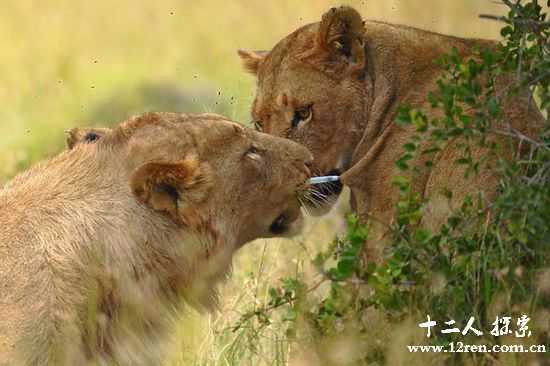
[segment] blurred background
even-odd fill
[[[248,107],[253,91],[254,79],[242,72],[236,50],[240,48],[269,49],[281,38],[299,26],[319,20],[322,13],[330,7],[345,3],[357,7],[366,18],[406,24],[460,36],[498,38],[499,23],[477,19],[480,13],[500,14],[504,7],[489,0],[377,0],[340,2],[323,0],[299,1],[282,0],[274,1],[250,0],[245,1],[127,0],[108,1],[56,0],[3,0],[0,18],[0,183],[31,162],[56,152],[63,146],[63,131],[69,127],[115,123],[131,115],[150,110],[201,112],[215,111],[244,122],[248,121]]]
[[[2,0],[0,18],[0,185],[29,164],[59,152],[64,146],[64,130],[78,126],[97,126],[117,123],[132,115],[147,111],[218,112],[244,123],[249,121],[248,108],[254,93],[254,78],[242,72],[236,49],[269,49],[280,39],[301,25],[317,21],[329,7],[347,4],[356,7],[365,18],[404,24],[459,36],[497,39],[501,24],[477,18],[480,13],[501,14],[505,8],[491,0],[394,0],[338,1],[320,0],[298,1],[285,0],[271,1],[260,0],[234,1],[139,0],[95,1],[71,0]],[[272,338],[267,340],[250,339],[231,333],[230,326],[243,313],[265,299],[270,285],[286,274],[302,270],[307,277],[309,261],[318,246],[326,245],[343,227],[341,212],[347,210],[344,202],[328,217],[310,222],[304,234],[295,240],[260,240],[244,248],[235,259],[233,275],[223,287],[221,311],[215,315],[187,313],[174,337],[173,350],[166,363],[171,365],[287,364],[288,346],[274,327]],[[250,342],[255,342],[254,350],[250,351]]]

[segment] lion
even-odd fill
[[[398,106],[406,104],[427,112],[429,118],[437,116],[427,99],[428,93],[436,89],[436,83],[443,70],[433,61],[455,48],[461,57],[473,56],[475,47],[492,48],[497,44],[490,40],[458,38],[405,26],[376,21],[364,21],[359,13],[351,7],[344,6],[328,10],[319,22],[303,26],[278,42],[270,51],[239,51],[244,68],[257,77],[257,89],[251,112],[256,128],[266,133],[291,139],[305,145],[314,155],[313,172],[317,175],[341,175],[341,183],[330,183],[318,188],[325,204],[321,205],[318,214],[327,212],[346,184],[351,189],[351,207],[363,222],[369,221],[372,226],[372,242],[381,243],[385,241],[398,197],[398,190],[391,183],[398,170],[394,163],[403,153],[403,145],[409,141],[415,132],[414,126],[404,127],[394,122],[398,112]],[[458,140],[449,142],[433,160],[434,164],[431,171],[425,170],[413,179],[413,189],[428,201],[424,209],[423,224],[434,230],[444,223],[449,213],[459,205],[467,195],[481,190],[485,200],[490,202],[496,194],[498,178],[492,170],[486,169],[474,177],[465,178],[465,170],[453,163],[460,155]],[[535,136],[542,123],[542,116],[527,92],[505,102],[503,113],[509,126],[529,136]],[[473,160],[487,155],[487,149],[472,147]],[[502,91],[513,79],[504,75],[497,83],[497,88]],[[415,157],[410,162],[411,166],[422,167],[424,157]],[[453,191],[451,201],[444,194],[445,187]],[[372,247],[375,259],[381,248]]]
[[[233,253],[247,242],[260,237],[289,236],[298,232],[302,221],[300,198],[309,185],[311,153],[297,143],[247,129],[220,116],[210,114],[192,115],[169,113],[149,113],[129,119],[113,129],[74,129],[69,132],[69,149],[15,177],[0,190],[0,289],[0,365],[82,365],[87,364],[160,365],[170,327],[177,315],[181,298],[199,309],[212,309],[216,302],[215,284],[228,274]]]

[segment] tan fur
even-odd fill
[[[402,128],[394,123],[397,106],[406,103],[426,111],[430,117],[436,116],[426,99],[428,92],[435,89],[441,70],[433,61],[454,48],[463,56],[471,55],[475,44],[485,47],[494,47],[493,41],[457,38],[403,26],[374,21],[363,22],[359,13],[348,6],[328,10],[320,22],[304,26],[284,38],[262,58],[257,51],[253,56],[244,51],[239,52],[247,70],[257,69],[257,95],[252,107],[252,117],[264,132],[289,138],[305,145],[315,156],[314,173],[322,175],[336,168],[343,172],[342,181],[351,188],[353,207],[362,219],[372,218],[373,225],[381,227],[371,242],[380,242],[393,213],[398,193],[392,185],[393,176],[398,172],[394,163],[403,152],[402,146],[409,141],[414,131],[413,127]],[[435,229],[468,193],[483,191],[489,201],[496,192],[497,178],[492,171],[484,169],[478,177],[464,179],[464,170],[453,163],[459,156],[456,140],[450,142],[435,159],[435,168],[414,178],[414,189],[430,200],[425,209],[424,224]],[[530,136],[534,136],[543,118],[528,94],[525,93],[504,102],[505,127],[509,125]],[[313,113],[312,119],[293,128],[291,122],[295,111],[304,106],[311,106]],[[497,93],[502,91],[513,81],[511,77],[503,76],[497,83]],[[444,187],[454,190],[453,200],[449,202],[440,194]],[[487,155],[487,150],[478,148],[473,151],[474,159]],[[410,162],[412,166],[420,166],[425,156]],[[280,103],[282,94],[287,103]],[[495,141],[504,142],[493,135]]]
[[[220,116],[208,115],[193,116],[168,113],[151,113],[129,120],[113,130],[103,128],[101,138],[91,143],[76,137],[71,149],[17,176],[0,191],[0,365],[83,365],[88,364],[159,365],[170,324],[175,315],[182,297],[198,307],[212,307],[215,303],[215,283],[226,275],[230,266],[232,254],[246,242],[259,237],[274,236],[269,227],[283,213],[287,219],[288,234],[299,226],[300,210],[297,195],[309,175],[306,164],[312,157],[304,148],[295,143],[244,129]],[[247,153],[252,145],[258,153],[254,155]]]

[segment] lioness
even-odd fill
[[[452,37],[409,27],[374,21],[364,21],[356,10],[350,7],[332,8],[324,14],[320,22],[304,26],[282,39],[271,51],[238,51],[245,69],[257,76],[257,91],[251,112],[257,128],[267,133],[292,139],[305,145],[314,155],[314,172],[323,175],[342,174],[341,181],[351,188],[351,203],[361,219],[373,218],[372,222],[383,235],[385,226],[390,222],[398,192],[392,185],[392,178],[396,172],[395,162],[403,152],[402,146],[409,141],[415,127],[405,128],[394,123],[398,105],[405,104],[428,111],[433,118],[435,113],[426,99],[428,92],[435,89],[442,70],[433,61],[454,48],[464,57],[473,54],[474,45],[493,47],[493,41]],[[456,141],[451,141],[434,159],[432,172],[425,171],[414,179],[414,187],[422,196],[430,199],[425,209],[424,222],[428,227],[437,227],[444,220],[449,211],[469,193],[484,190],[487,200],[494,196],[498,178],[488,169],[476,177],[464,178],[464,170],[452,163],[460,156]],[[530,100],[530,95],[524,94],[506,102],[504,109],[505,120],[513,127],[532,137],[543,117]],[[322,194],[335,197],[340,193],[343,185],[331,183],[319,189]],[[445,186],[455,193],[451,202],[441,194]],[[486,150],[474,148],[472,152],[474,160],[486,154]],[[504,76],[496,85],[501,91],[511,78]],[[418,166],[422,164],[419,157],[410,164]],[[323,207],[325,212],[330,207],[328,203]]]
[[[71,149],[17,176],[0,191],[0,365],[84,365],[88,363],[127,365],[159,365],[170,321],[175,317],[178,301],[182,296],[198,306],[211,307],[216,298],[213,284],[227,273],[233,253],[245,243],[259,237],[290,235],[299,228],[301,220],[299,197],[309,176],[310,153],[299,144],[246,129],[217,115],[188,115],[169,113],[150,113],[128,120],[112,130],[97,129],[93,139],[75,129],[68,140]]]

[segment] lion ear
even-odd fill
[[[66,142],[67,146],[69,150],[73,149],[77,144],[82,143],[94,143],[112,131],[108,128],[91,128],[85,127],[83,128],[75,128],[65,131],[67,135]]]
[[[184,212],[185,206],[203,201],[206,197],[211,185],[211,173],[207,163],[199,163],[197,156],[190,156],[180,161],[174,162],[154,162],[146,163],[136,169],[130,177],[130,184],[132,192],[138,201],[157,211],[167,213],[177,222],[185,222]]]
[[[250,73],[257,75],[259,68],[261,64],[265,58],[269,53],[268,51],[254,51],[238,50],[238,54],[241,58],[242,64],[245,70]]]
[[[346,6],[342,6],[337,8],[332,8],[323,15],[319,27],[316,39],[316,44],[317,48],[329,53],[332,58],[343,58],[348,62],[362,67],[365,61],[364,44],[365,28],[364,23],[358,11],[351,7]]]

